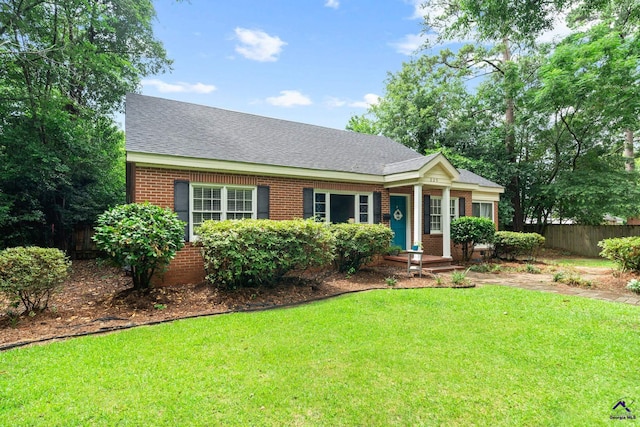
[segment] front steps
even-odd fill
[[[428,274],[435,275],[441,273],[459,270],[464,270],[464,267],[452,264],[452,258],[448,258],[437,256],[422,254],[422,274]],[[402,254],[384,256],[384,262],[385,264],[401,268],[407,269],[408,265],[407,258],[411,254],[401,253]],[[411,262],[411,269],[407,273],[413,273],[419,270],[419,261],[412,259]]]

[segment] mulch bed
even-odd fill
[[[183,318],[239,311],[255,310],[292,305],[321,299],[350,292],[389,287],[385,279],[393,276],[397,281],[395,287],[436,287],[436,283],[431,277],[409,277],[404,270],[383,265],[366,268],[349,278],[343,274],[318,272],[287,278],[274,287],[252,287],[233,290],[221,290],[204,283],[178,286],[153,288],[147,291],[136,291],[131,288],[131,278],[118,268],[106,267],[94,260],[75,260],[73,264],[70,278],[49,302],[49,309],[34,316],[16,313],[17,309],[10,308],[6,301],[0,301],[0,350],[29,343],[115,330]]]
[[[70,278],[52,298],[48,310],[33,316],[25,314],[17,315],[7,302],[0,300],[0,350],[35,342],[42,342],[69,337],[110,331],[184,318],[238,311],[256,310],[293,305],[351,292],[390,287],[385,279],[395,278],[395,288],[443,287],[441,283],[428,276],[418,277],[408,276],[405,269],[383,265],[368,267],[350,277],[340,273],[321,271],[287,278],[274,287],[257,287],[232,290],[221,290],[203,283],[190,285],[154,288],[144,292],[131,290],[131,279],[120,269],[104,266],[94,260],[75,260],[73,264]],[[624,286],[633,275],[616,273],[606,269],[587,269],[579,274],[592,281],[595,287],[627,295],[631,294]],[[506,279],[531,280],[534,276],[522,273],[499,273]],[[502,263],[506,266],[522,267],[523,263]],[[552,272],[545,270],[544,275],[549,282]]]

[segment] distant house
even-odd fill
[[[186,247],[177,255],[164,279],[165,284],[187,283],[203,280],[203,265],[198,249],[192,246],[197,226],[206,220],[265,218],[276,220],[313,217],[329,222],[385,223],[395,232],[394,244],[406,249],[416,241],[422,241],[425,253],[451,258],[450,223],[453,218],[466,215],[485,216],[497,223],[497,203],[503,187],[468,171],[456,169],[442,154],[424,156],[386,137],[361,134],[129,93],[126,100],[127,197],[129,202],[149,202],[173,209],[188,224],[185,231]]]

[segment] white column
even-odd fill
[[[413,232],[411,244],[412,246],[414,242],[422,242],[422,222],[423,218],[422,211],[422,184],[417,184],[419,185],[414,185],[413,220]]]
[[[451,248],[450,227],[451,223],[450,208],[450,187],[445,187],[442,191],[442,224],[443,246],[443,257],[451,257]]]

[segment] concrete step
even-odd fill
[[[430,266],[426,267],[423,266],[423,272],[430,274],[436,274],[454,271],[465,270],[465,267],[461,266],[453,265],[450,265],[446,266],[438,266],[434,267]]]

